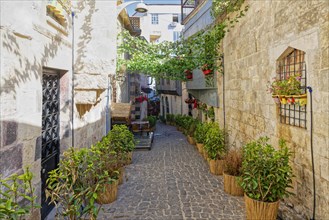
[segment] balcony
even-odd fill
[[[193,73],[193,80],[191,80],[187,81],[186,85],[187,91],[191,94],[196,98],[207,104],[215,107],[219,107],[219,100],[217,82],[217,73],[215,73],[211,75],[206,76],[199,70],[194,70]]]
[[[182,3],[181,7],[182,7],[181,11],[182,15],[182,24],[185,24],[185,19],[188,18],[193,11],[204,2],[206,1],[204,0],[183,0]]]
[[[161,80],[157,83],[156,88],[159,94],[177,95],[180,96],[182,95],[182,90],[181,81],[177,81],[164,79],[159,79]]]

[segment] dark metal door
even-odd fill
[[[43,91],[42,112],[42,149],[41,174],[42,188],[41,197],[42,201],[41,216],[43,220],[46,217],[52,209],[54,205],[49,205],[49,200],[46,200],[45,190],[46,188],[46,181],[48,177],[48,172],[52,170],[57,168],[59,161],[59,100],[59,73],[53,72],[44,72],[43,77],[43,83],[42,87]]]

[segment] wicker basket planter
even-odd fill
[[[99,204],[108,204],[116,200],[117,199],[118,185],[118,181],[115,181],[111,184],[106,184],[103,191],[100,191],[97,196],[96,202]]]
[[[188,135],[187,138],[187,139],[189,143],[190,144],[195,145],[196,143],[193,137],[192,137]]]
[[[123,167],[121,167],[118,169],[119,173],[118,184],[121,185],[122,184],[124,180],[124,176],[125,168]]]
[[[206,161],[208,160],[208,153],[204,147],[203,149],[203,156]]]
[[[278,211],[279,205],[279,201],[273,202],[263,202],[255,200],[250,198],[245,194],[244,197],[246,208],[246,216],[247,220],[265,220],[263,219],[270,220],[276,220],[277,218]]]
[[[127,155],[126,162],[125,160],[125,165],[128,165],[132,163],[132,152],[128,152]]]
[[[204,144],[198,143],[196,143],[197,148],[200,154],[203,154],[203,150]]]
[[[233,176],[225,173],[226,172],[223,172],[224,182],[224,191],[229,194],[235,196],[243,196],[244,194],[244,192],[241,186],[238,184],[237,179],[238,178],[237,176]]]
[[[223,175],[224,160],[209,160],[209,162],[210,172],[215,175]]]

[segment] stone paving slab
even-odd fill
[[[154,136],[154,143],[151,151],[135,151],[133,154],[133,163],[126,168],[126,181],[119,187],[118,200],[108,205],[104,205],[98,219],[113,219],[128,220],[139,219],[144,220],[148,219],[161,220],[191,220],[195,219],[199,220],[206,219],[245,219],[243,197],[235,197],[227,195],[223,190],[223,177],[210,174],[208,166],[206,162],[199,154],[196,148],[188,143],[185,136],[174,127],[158,123]]]

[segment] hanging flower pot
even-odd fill
[[[203,70],[204,75],[208,75],[212,73],[212,70],[208,69],[209,70]]]
[[[280,104],[280,100],[278,96],[279,95],[272,95],[272,97],[274,101],[276,104]]]
[[[287,104],[287,99],[284,95],[280,95],[279,97],[280,99],[280,103],[283,104]]]
[[[208,75],[213,73],[212,66],[209,64],[204,64],[201,68],[202,72],[203,70],[204,75]]]
[[[288,96],[290,97],[285,97],[287,98],[287,102],[288,104],[293,105],[295,104],[295,100],[293,96]]]
[[[306,94],[298,95],[294,95],[293,97],[295,100],[295,104],[300,105],[298,106],[303,106],[307,104],[307,94],[305,93]]]
[[[186,79],[193,79],[193,72],[189,70],[185,70],[185,75]]]
[[[187,98],[186,100],[185,98],[185,103],[189,104],[193,104],[195,101],[195,99],[193,99]]]

